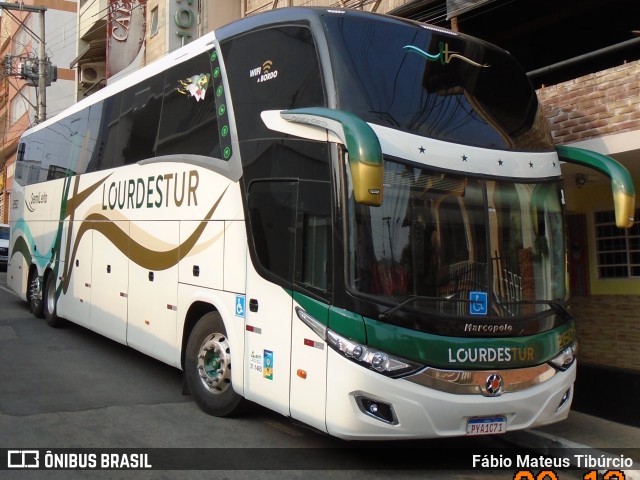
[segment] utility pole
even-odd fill
[[[46,57],[45,44],[45,13],[47,8],[43,6],[37,6],[25,5],[21,3],[14,3],[0,2],[0,9],[6,10],[17,22],[22,23],[22,21],[9,12],[12,10],[17,11],[22,11],[39,14],[40,26],[40,32],[37,36],[33,31],[29,30],[32,35],[39,41],[37,63],[38,67],[37,78],[38,103],[37,108],[37,117],[36,122],[39,123],[46,119],[46,88],[48,81],[48,76],[53,75],[52,71],[49,67],[49,63]],[[55,79],[49,79],[49,81],[55,81]]]
[[[45,48],[45,15],[46,7],[40,7],[39,15],[40,19],[40,30],[38,54],[38,116],[38,124],[46,119],[46,87],[47,63]]]

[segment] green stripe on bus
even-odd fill
[[[312,299],[298,292],[293,292],[293,299],[310,315],[339,334],[374,348],[412,360],[429,366],[454,369],[480,369],[519,368],[541,364],[548,361],[575,340],[575,328],[573,322],[569,322],[554,329],[531,336],[492,338],[468,337],[450,337],[421,332],[389,324],[365,317],[343,309],[333,307],[323,302]]]
[[[331,306],[325,303],[308,297],[298,292],[293,292],[293,299],[310,315],[324,325],[329,327],[335,332],[341,335],[362,343],[366,343],[366,334],[363,317],[347,310]]]
[[[408,329],[365,318],[369,346],[430,366],[454,369],[480,369],[517,368],[542,364],[554,357],[575,339],[575,329],[572,321],[554,329],[531,336],[495,338],[461,337],[450,337],[435,335]]]

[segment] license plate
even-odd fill
[[[500,434],[506,432],[506,417],[502,416],[497,416],[495,417],[477,417],[468,419],[467,424],[467,435],[471,436],[478,435]]]

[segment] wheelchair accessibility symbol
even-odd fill
[[[478,292],[473,291],[469,292],[470,308],[470,315],[487,315],[488,311],[488,298],[486,292]]]
[[[245,315],[245,297],[240,295],[236,295],[235,311],[235,315],[239,317],[244,317]]]

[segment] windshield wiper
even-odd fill
[[[573,317],[561,301],[544,299],[542,300],[522,300],[513,303],[520,304],[542,304],[547,305],[553,310],[558,313],[564,318],[568,320],[572,319]]]
[[[378,318],[383,321],[391,318],[394,313],[402,309],[407,305],[416,301],[441,302],[451,302],[474,303],[476,301],[468,299],[454,298],[457,294],[452,294],[443,297],[421,296],[413,296],[401,302],[380,314]],[[494,299],[495,302],[503,308],[507,305],[537,305],[535,304],[547,305],[552,310],[559,314],[565,319],[569,320],[573,318],[562,302],[553,300],[522,300],[511,302],[504,302]]]
[[[513,313],[514,307],[525,305],[545,305],[549,306],[551,310],[561,315],[564,319],[569,320],[573,318],[572,316],[561,301],[544,299],[540,300],[521,300],[504,302],[501,299],[494,295],[494,304],[498,306],[511,316],[518,316]]]
[[[379,315],[379,320],[385,320],[390,318],[396,311],[400,310],[410,303],[417,301],[442,302],[455,302],[472,303],[472,300],[455,298],[456,294],[454,293],[443,297],[421,296],[414,296],[407,299],[401,302],[394,306]]]

